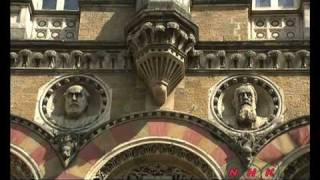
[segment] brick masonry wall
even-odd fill
[[[248,6],[223,6],[201,5],[196,5],[191,8],[192,20],[199,28],[199,37],[200,41],[221,41],[226,40],[224,41],[237,40],[248,40],[248,21],[249,23],[248,14]]]
[[[115,42],[113,41],[120,41],[124,42],[125,40],[124,32],[124,28],[131,18],[135,12],[135,8],[130,6],[108,7],[100,6],[102,7],[85,7],[81,9],[80,16],[79,34],[78,39],[81,40],[102,40]]]
[[[111,119],[117,118],[129,113],[144,111],[150,111],[158,108],[154,105],[149,91],[145,86],[143,82],[130,73],[109,73],[105,74],[95,74],[100,78],[107,83],[112,90]],[[179,111],[194,115],[204,119],[208,119],[209,89],[228,76],[216,75],[187,75],[183,81],[178,86],[170,95],[167,101],[161,109]],[[38,89],[57,75],[52,74],[44,75],[39,74],[29,75],[21,75],[11,74],[11,113],[33,121],[35,111]],[[271,75],[264,75],[274,82],[282,91],[284,95],[284,101],[286,108],[284,115],[286,120],[293,119],[297,117],[310,114],[309,76],[301,75]]]
[[[248,7],[244,6],[224,6],[196,5],[191,8],[192,20],[199,28],[200,41],[247,40],[248,38]],[[100,7],[83,7],[80,13],[79,40],[94,40],[117,41],[125,41],[124,33],[124,29],[126,25],[135,14],[135,8],[131,6],[126,6],[112,7],[102,6]]]

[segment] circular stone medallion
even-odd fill
[[[88,75],[69,75],[57,79],[50,83],[44,91],[40,99],[39,108],[40,114],[47,124],[57,129],[64,130],[79,130],[86,129],[100,123],[101,118],[106,118],[106,113],[110,110],[111,102],[111,96],[109,88],[100,80]]]
[[[272,84],[272,82],[264,78],[256,76],[238,75],[225,79],[216,86],[210,100],[210,108],[213,115],[217,120],[221,124],[229,129],[236,130],[254,130],[263,129],[269,126],[273,120],[279,118],[282,112],[282,107],[283,101],[278,89]]]

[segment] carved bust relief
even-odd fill
[[[64,98],[65,103],[64,104],[65,116],[68,118],[77,120],[82,114],[84,114],[87,109],[88,105],[88,98],[90,98],[90,94],[88,92],[83,86],[79,85],[71,85],[66,91],[63,96]]]
[[[228,78],[217,85],[212,91],[210,109],[213,116],[219,123],[228,128],[239,130],[255,130],[264,128],[270,125],[272,121],[281,119],[281,115],[283,108],[282,97],[281,97],[278,89],[268,80],[261,77],[240,75]]]
[[[267,118],[265,117],[261,117],[257,116],[256,108],[258,99],[256,90],[255,90],[254,86],[249,83],[248,83],[240,85],[238,88],[237,87],[234,93],[234,98],[233,100],[236,116],[237,125],[240,127],[247,128],[256,128],[261,126],[265,124],[267,120]]]
[[[80,75],[74,76],[72,75],[59,78],[50,83],[46,88],[40,90],[40,100],[38,108],[39,110],[39,116],[36,116],[36,121],[44,123],[52,128],[60,130],[84,130],[95,126],[109,119],[110,108],[111,104],[111,90],[101,81],[89,75]]]

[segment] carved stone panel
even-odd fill
[[[92,76],[86,75],[68,75],[56,79],[46,85],[39,90],[39,99],[36,111],[35,121],[39,122],[49,128],[64,131],[79,131],[91,129],[108,120],[110,115],[111,101],[111,89],[107,87],[104,82]]]
[[[125,151],[113,157],[97,171],[92,179],[96,180],[109,179],[154,179],[158,178],[161,179],[165,178],[176,179],[217,179],[217,175],[205,161],[196,155],[189,151],[177,146],[164,144],[143,144],[145,145],[138,146]],[[180,163],[184,164],[182,167]]]
[[[210,98],[210,109],[213,119],[216,119],[218,123],[231,130],[252,130],[263,129],[269,126],[273,122],[277,120],[281,120],[281,116],[283,109],[283,101],[279,91],[273,84],[272,82],[264,78],[256,76],[239,75],[228,78],[219,83],[215,88],[211,90],[212,94]]]

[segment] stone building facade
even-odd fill
[[[309,179],[310,130],[309,121],[310,110],[309,73],[310,56],[309,33],[309,1],[305,0],[34,0],[11,0],[11,50],[10,54],[11,74],[11,139],[10,150],[12,179],[199,179]]]

